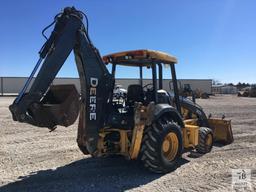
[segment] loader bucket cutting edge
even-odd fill
[[[233,142],[234,141],[233,136],[231,124],[231,120],[213,119],[208,119],[209,127],[213,130],[214,142],[218,142],[224,144],[229,144]]]

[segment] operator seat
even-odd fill
[[[157,91],[158,103],[162,103],[171,104],[171,100],[166,90],[162,89],[158,90]]]
[[[132,84],[128,86],[127,95],[127,104],[130,106],[134,105],[134,102],[142,102],[143,104],[144,100],[144,92],[142,86],[138,84]]]

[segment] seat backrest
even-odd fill
[[[158,101],[158,103],[165,103],[170,104],[170,99],[168,94],[166,90],[161,89],[157,91]]]
[[[138,84],[132,84],[128,86],[127,95],[127,101],[129,105],[133,105],[135,101],[136,102],[144,102],[144,92],[142,86]]]

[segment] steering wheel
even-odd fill
[[[143,88],[144,91],[153,91],[153,84],[151,83],[144,85]]]

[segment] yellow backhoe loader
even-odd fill
[[[64,11],[56,16],[53,23],[55,25],[53,31],[39,52],[40,58],[31,74],[17,98],[9,108],[15,121],[31,124],[38,127],[46,127],[52,130],[58,125],[67,127],[74,123],[79,115],[79,120],[77,142],[79,147],[83,153],[90,154],[95,157],[117,154],[122,155],[131,160],[139,158],[148,169],[154,172],[163,173],[173,170],[185,150],[196,150],[200,153],[209,153],[215,140],[228,144],[233,141],[231,123],[227,120],[207,118],[201,107],[189,100],[179,96],[175,70],[176,58],[163,52],[150,50],[138,50],[121,52],[107,55],[102,58],[97,50],[93,45],[88,34],[88,25],[83,25],[83,17],[87,18],[85,14],[72,7],[66,7]],[[115,84],[116,65],[138,68],[140,73],[140,84],[129,84],[127,92],[120,101],[113,99],[113,91]],[[80,79],[81,89],[79,94],[74,85],[52,85],[53,80],[72,50],[75,55],[75,59]],[[163,65],[169,66],[174,89],[173,93],[163,89]],[[143,69],[150,71],[152,75],[151,83],[144,85]],[[31,81],[36,72],[40,68],[34,82]],[[108,70],[107,65],[111,65],[112,69]]]

